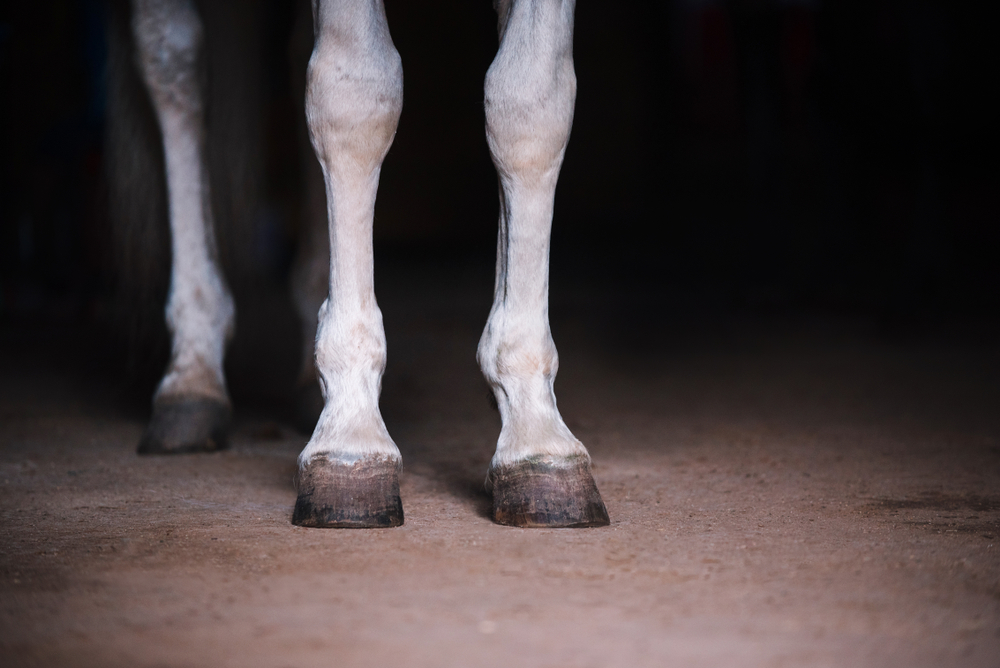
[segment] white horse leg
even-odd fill
[[[199,82],[199,66],[203,36],[202,25],[191,0],[132,0],[132,26],[142,74],[151,97],[162,132],[166,167],[172,257],[171,280],[165,318],[172,337],[172,353],[169,366],[154,396],[153,416],[139,446],[139,453],[186,452],[223,448],[230,415],[230,406],[222,368],[225,345],[234,331],[234,303],[218,266],[209,193],[202,97]]]
[[[391,40],[381,0],[314,0],[316,43],[308,66],[306,110],[311,139],[323,171],[326,187],[330,247],[329,296],[320,309],[316,346],[316,362],[326,403],[310,440],[299,457],[298,496],[292,521],[297,525],[323,527],[364,527],[397,526],[404,521],[398,486],[400,454],[387,431],[377,406],[387,353],[381,314],[374,299],[372,231],[375,199],[381,165],[394,137],[402,105],[402,70],[399,56]]]
[[[500,178],[501,209],[494,303],[477,351],[480,366],[496,397],[502,420],[502,429],[486,482],[492,490],[494,519],[500,523],[521,526],[592,526],[609,524],[608,514],[591,475],[589,454],[564,423],[557,408],[553,385],[559,362],[548,324],[548,262],[554,191],[572,123],[576,86],[572,55],[573,0],[499,0],[497,7],[500,19],[501,47],[486,76],[485,97],[488,144]]]

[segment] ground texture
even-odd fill
[[[823,318],[651,317],[643,304],[569,296],[553,306],[554,330],[562,361],[557,390],[564,416],[593,455],[595,476],[611,517],[611,527],[579,530],[522,530],[492,524],[482,483],[499,426],[474,362],[474,351],[490,295],[465,310],[448,295],[401,286],[382,299],[390,347],[382,410],[404,457],[404,526],[385,530],[314,530],[291,526],[294,461],[306,438],[268,411],[239,406],[231,450],[211,455],[140,457],[135,454],[144,419],[113,373],[102,373],[86,339],[56,328],[7,327],[0,335],[0,663],[4,666],[429,666],[999,666],[1000,644],[1000,353],[978,330],[923,337],[890,335],[865,322]],[[233,352],[244,364],[258,353],[262,369],[274,360],[249,346]]]

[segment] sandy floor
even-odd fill
[[[592,315],[571,299],[553,311],[563,366],[557,386],[565,419],[589,448],[612,521],[608,529],[522,530],[493,525],[480,484],[499,428],[472,356],[488,302],[468,312],[431,299],[416,303],[402,291],[382,299],[391,349],[382,410],[404,456],[404,527],[388,530],[309,530],[291,526],[293,461],[306,438],[265,412],[241,409],[231,451],[203,456],[140,458],[132,453],[142,430],[142,415],[129,410],[113,377],[96,371],[85,343],[72,344],[64,332],[9,328],[0,333],[0,663],[4,666],[498,666],[1000,666],[1000,375],[999,349],[966,335],[916,339],[888,338],[863,323],[816,319],[701,318],[695,324],[652,320],[635,329],[605,327],[626,304]],[[49,363],[39,361],[42,350],[56,350]]]

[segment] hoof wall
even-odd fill
[[[231,415],[231,410],[228,404],[221,401],[203,398],[168,400],[154,403],[153,414],[138,447],[138,454],[163,454],[211,452],[226,448],[227,436]]]
[[[321,456],[311,460],[305,469],[299,471],[298,494],[292,520],[293,524],[304,527],[327,528],[382,528],[400,526],[404,520],[398,482],[398,462],[388,459],[363,459],[353,464],[338,463]]]
[[[521,527],[541,527],[546,528],[607,526],[610,522],[606,508],[591,474],[589,461],[581,458],[567,462],[556,462],[552,460],[528,461],[491,471],[490,475],[493,491],[493,519],[500,524]]]

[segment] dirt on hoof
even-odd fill
[[[556,462],[546,459],[527,461],[491,471],[490,476],[493,500],[493,519],[500,524],[529,528],[576,528],[606,526],[610,523],[606,508],[592,476],[590,462],[583,456],[567,462]]]
[[[227,447],[231,416],[231,407],[225,402],[200,397],[188,399],[169,399],[154,402],[152,415],[137,448],[138,454],[179,454],[217,451]]]
[[[365,458],[348,465],[316,455],[299,473],[297,483],[298,494],[291,522],[297,526],[317,528],[384,528],[400,526],[404,521],[398,478],[399,461],[386,458]]]
[[[597,530],[521,529],[495,524],[483,482],[500,427],[486,400],[474,354],[492,293],[468,306],[442,288],[437,301],[422,300],[383,280],[380,294],[390,351],[381,404],[388,428],[404,457],[398,484],[407,523],[390,531],[318,531],[293,525],[296,457],[307,440],[280,417],[251,402],[243,385],[233,387],[236,412],[229,450],[181,457],[139,457],[133,449],[144,428],[144,396],[134,409],[117,376],[108,375],[87,332],[0,330],[0,665],[14,667],[351,667],[379,666],[491,668],[720,666],[997,667],[1000,650],[1000,350],[986,335],[892,338],[867,321],[818,318],[672,320],[626,331],[604,327],[625,317],[553,303],[553,332],[562,359],[556,389],[565,422],[588,448],[612,524]]]

